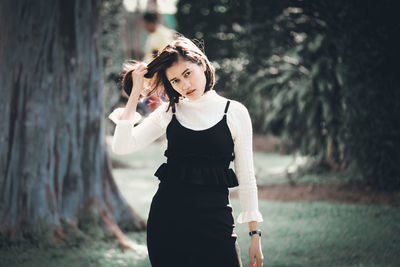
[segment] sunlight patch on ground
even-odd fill
[[[116,183],[121,192],[121,193],[126,200],[139,215],[143,218],[147,219],[148,213],[150,209],[150,205],[152,198],[157,190],[159,181],[149,170],[115,169],[113,171]]]

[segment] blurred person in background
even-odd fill
[[[153,12],[146,12],[143,16],[144,27],[149,34],[148,35],[144,48],[144,56],[143,60],[146,64],[153,60],[154,57],[157,56],[158,52],[162,50],[168,43],[174,39],[175,35],[175,31],[159,23],[160,17],[159,13]]]

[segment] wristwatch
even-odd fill
[[[261,230],[254,230],[256,231],[251,231],[249,232],[249,236],[252,236],[254,234],[259,234],[260,237],[261,235]]]

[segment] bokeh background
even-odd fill
[[[124,106],[127,100],[117,86],[124,59],[143,59],[147,35],[141,16],[146,12],[158,12],[162,24],[192,39],[203,48],[216,70],[217,78],[215,89],[221,95],[241,102],[249,109],[254,131],[253,148],[260,210],[265,220],[261,223],[264,266],[400,266],[400,94],[399,83],[400,41],[399,4],[393,0],[372,1],[320,0],[213,0],[205,1],[183,0],[108,0],[87,2],[75,0],[70,2],[52,1],[39,3],[3,1],[0,5],[0,62],[1,110],[2,118],[1,143],[0,266],[150,266],[146,249],[145,223],[153,196],[159,184],[153,173],[165,159],[166,139],[162,137],[147,148],[129,155],[116,155],[111,150],[111,140],[115,125],[107,116],[116,108]],[[248,224],[236,224],[243,265],[248,267]],[[230,194],[235,220],[241,208],[235,187]],[[144,118],[150,110],[142,110]]]

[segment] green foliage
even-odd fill
[[[273,28],[275,38],[283,40],[285,49],[277,49],[275,53],[265,60],[258,62],[261,70],[253,79],[249,79],[242,85],[255,94],[257,98],[269,100],[263,102],[264,106],[260,107],[255,100],[247,102],[256,109],[260,109],[264,112],[255,117],[255,125],[258,126],[258,130],[264,132],[268,131],[279,136],[287,151],[298,151],[304,154],[314,156],[319,163],[330,164],[331,168],[338,168],[343,158],[343,148],[341,136],[341,126],[339,122],[343,115],[342,102],[339,83],[337,77],[338,60],[330,40],[324,33],[328,24],[320,18],[308,13],[305,8],[299,5],[283,8],[280,14],[273,19],[275,23]]]

